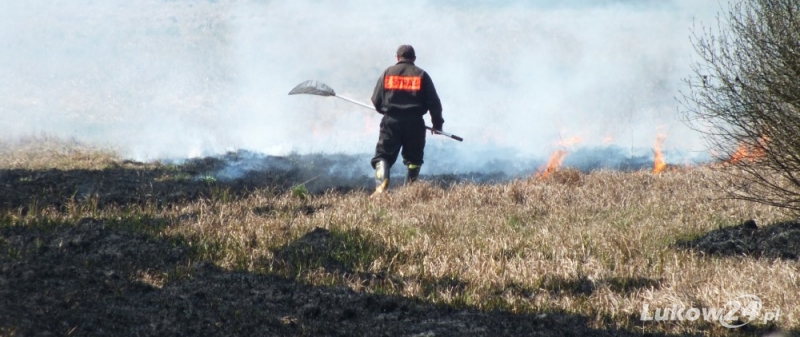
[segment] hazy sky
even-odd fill
[[[688,74],[693,51],[689,37],[693,22],[714,25],[719,2],[690,0],[664,1],[262,1],[118,0],[82,1],[8,0],[0,4],[0,137],[11,138],[45,134],[116,147],[124,155],[139,159],[207,155],[238,148],[279,155],[290,151],[364,153],[373,152],[380,114],[334,98],[286,95],[296,85],[308,79],[323,81],[342,95],[367,103],[382,69],[394,63],[394,52],[399,44],[412,44],[417,50],[417,64],[431,74],[444,105],[445,130],[466,138],[463,144],[441,137],[429,137],[429,144],[468,153],[472,149],[502,148],[522,155],[545,156],[562,142],[580,139],[579,146],[651,147],[659,133],[666,135],[665,148],[691,151],[703,149],[698,137],[679,121],[677,97]]]

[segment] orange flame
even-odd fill
[[[656,141],[654,147],[654,163],[653,174],[657,174],[661,172],[665,169],[667,165],[664,159],[663,152],[662,154],[661,147],[663,142],[666,138],[666,136],[661,134],[657,136]]]
[[[750,151],[748,150],[748,146],[744,145],[745,144],[740,144],[737,148],[737,150],[732,154],[727,162],[730,163],[734,163],[745,160],[746,161],[752,161],[752,158],[750,158]]]
[[[560,169],[564,160],[568,154],[567,147],[580,143],[582,140],[579,136],[573,136],[565,140],[563,139],[558,142],[558,144],[565,149],[556,150],[551,156],[548,161],[547,165],[542,167],[533,175],[539,178],[544,178]]]
[[[550,158],[546,166],[541,168],[537,171],[536,176],[540,178],[543,178],[556,171],[561,167],[563,161],[568,154],[566,150],[557,150]]]
[[[725,163],[731,164],[744,161],[748,162],[752,162],[759,158],[764,156],[765,152],[764,148],[767,140],[766,137],[761,137],[759,140],[759,145],[744,144],[740,144],[737,149],[730,157]]]

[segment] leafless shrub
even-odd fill
[[[693,65],[693,75],[686,81],[689,89],[682,97],[684,115],[691,126],[703,133],[713,153],[724,165],[732,176],[726,187],[733,197],[800,211],[800,96],[800,2],[793,0],[744,0],[732,4],[726,15],[718,19],[717,31],[705,26],[695,34],[693,42],[700,61]]]

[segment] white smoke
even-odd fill
[[[278,155],[294,151],[302,153],[368,153],[373,152],[380,114],[334,98],[286,95],[294,86],[307,79],[321,80],[342,95],[368,103],[379,74],[394,61],[394,51],[399,44],[414,44],[419,64],[431,74],[444,104],[445,130],[466,138],[463,144],[441,137],[428,137],[430,147],[476,156],[475,149],[501,148],[518,156],[546,156],[562,140],[578,136],[585,146],[612,145],[628,148],[651,148],[658,133],[666,134],[665,150],[702,151],[699,136],[679,122],[675,97],[688,74],[693,51],[689,36],[693,21],[714,24],[718,1],[521,1],[243,1],[141,0],[70,1],[10,0],[0,5],[0,138],[45,134],[116,147],[125,156],[140,159],[210,155],[237,148]]]

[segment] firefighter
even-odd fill
[[[431,78],[428,73],[414,64],[416,57],[414,49],[411,45],[401,45],[396,52],[397,63],[384,71],[374,90],[372,101],[376,110],[383,115],[380,125],[380,131],[375,153],[371,163],[376,172],[376,195],[388,189],[390,178],[390,169],[397,159],[398,154],[402,154],[404,164],[407,168],[405,184],[409,184],[417,180],[422,164],[426,133],[425,123],[422,117],[430,111],[433,132],[442,130],[444,120],[442,116],[442,106]]]

